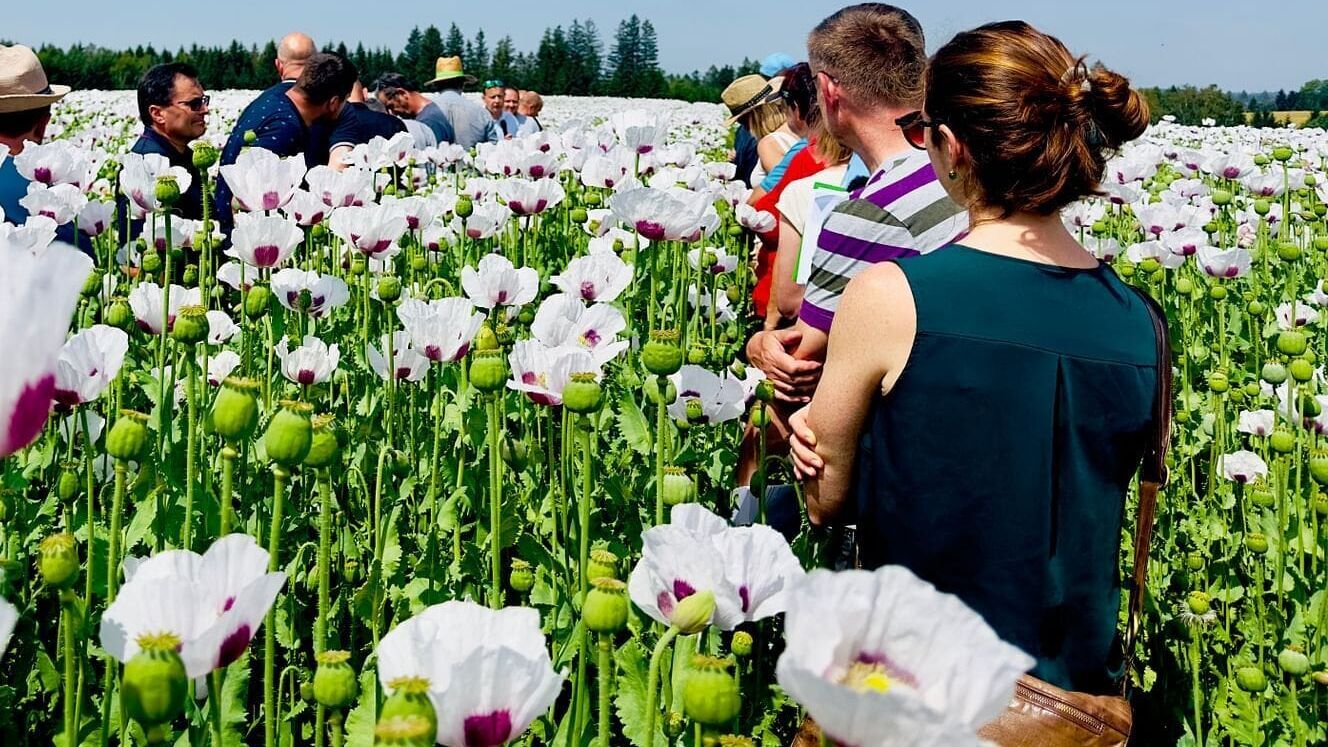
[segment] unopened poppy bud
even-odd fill
[[[326,651],[316,656],[317,665],[313,681],[314,697],[317,703],[330,710],[342,710],[353,704],[358,694],[358,683],[355,670],[349,663],[350,654],[345,651]]]
[[[729,671],[730,663],[727,659],[704,655],[696,655],[692,661],[692,666],[688,672],[683,689],[683,705],[686,716],[696,722],[709,726],[721,726],[729,723],[737,716],[741,708],[741,698],[737,681]]]
[[[704,346],[697,344],[689,347],[686,358],[688,363],[695,365],[703,365],[707,359],[707,352]]]
[[[752,651],[754,642],[752,635],[745,631],[740,630],[734,633],[730,642],[730,650],[733,655],[740,658],[744,658],[750,655]]]
[[[313,407],[306,403],[288,400],[281,403],[282,407],[272,418],[264,435],[264,445],[268,459],[276,464],[289,469],[301,463],[309,453],[312,442],[312,424],[310,418]]]
[[[211,416],[214,432],[230,444],[244,441],[251,437],[258,424],[259,417],[257,395],[260,385],[257,381],[238,377],[228,377],[223,382],[212,407]]]
[[[501,443],[500,456],[507,465],[518,472],[525,470],[530,461],[530,445],[523,439],[516,439],[506,435]]]
[[[71,587],[77,579],[80,568],[80,562],[75,538],[66,532],[45,537],[39,545],[38,570],[44,585],[56,589],[66,589]]]
[[[472,384],[480,391],[486,393],[498,392],[504,388],[507,379],[508,371],[506,363],[499,350],[486,350],[475,353],[470,368],[470,376]]]
[[[512,589],[518,593],[523,594],[530,591],[534,584],[535,579],[533,569],[530,563],[521,559],[514,559],[511,565],[511,569],[509,575],[509,584]]]
[[[715,610],[716,604],[714,594],[709,589],[689,595],[677,603],[670,618],[671,625],[677,628],[683,635],[689,635],[701,632],[708,626]]]
[[[1245,546],[1247,550],[1255,554],[1263,554],[1268,551],[1269,545],[1266,535],[1258,532],[1254,532],[1245,535]]]
[[[168,174],[157,176],[154,189],[154,195],[158,203],[164,208],[169,208],[174,206],[178,201],[180,197],[180,188],[177,180],[175,176]]]
[[[76,462],[65,462],[62,466],[57,485],[57,494],[62,503],[69,504],[77,497],[80,491],[80,482],[77,470],[80,465]]]
[[[131,410],[122,410],[119,417],[107,435],[106,446],[107,453],[114,458],[124,461],[140,461],[147,447],[149,434],[147,426],[148,415]]]
[[[257,320],[269,313],[272,295],[266,286],[254,286],[249,289],[244,300],[244,313],[250,319]]]
[[[124,330],[128,330],[134,322],[134,316],[131,308],[125,299],[116,297],[107,308],[104,322],[110,326]]]
[[[171,634],[144,635],[138,641],[140,651],[125,664],[120,694],[121,702],[127,716],[146,728],[169,723],[182,713],[189,690],[189,682],[185,667],[177,651],[180,645],[179,639]]]
[[[672,381],[663,376],[656,376],[647,379],[645,383],[646,396],[653,402],[657,404],[667,405],[673,403],[676,399],[677,394],[676,387]]]

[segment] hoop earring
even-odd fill
[[[958,179],[958,172],[952,169],[947,174],[948,178],[953,181]]]

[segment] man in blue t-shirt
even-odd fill
[[[354,64],[340,55],[321,53],[311,57],[297,82],[287,87],[284,82],[266,90],[242,112],[221,153],[220,164],[234,164],[244,147],[260,147],[284,157],[302,154],[308,166],[326,164],[329,152],[327,140],[332,127],[337,121],[358,77]],[[222,177],[217,182],[217,213],[223,231],[228,232],[232,226],[231,191]]]

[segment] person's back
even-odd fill
[[[938,50],[927,67],[925,109],[898,118],[899,131],[911,146],[925,152],[949,196],[968,210],[972,226],[962,242],[928,253],[872,265],[848,282],[830,332],[824,375],[808,412],[793,417],[795,468],[817,478],[808,484],[807,507],[813,522],[856,522],[859,556],[867,567],[900,564],[978,611],[999,636],[1038,659],[1032,674],[1064,689],[1111,693],[1119,660],[1121,530],[1129,487],[1152,437],[1159,363],[1150,303],[1076,242],[1059,218],[1060,209],[1097,191],[1110,153],[1142,134],[1148,123],[1148,107],[1124,78],[1103,68],[1090,71],[1057,41],[1018,21],[964,32]]]
[[[452,126],[456,144],[468,149],[481,142],[496,142],[499,138],[496,121],[480,103],[466,99],[459,90],[444,90],[434,98],[434,102]]]
[[[450,143],[455,141],[456,137],[454,130],[449,120],[436,103],[430,102],[415,114],[415,119],[425,125],[432,131],[436,143]]]

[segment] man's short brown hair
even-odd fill
[[[866,106],[917,107],[921,105],[926,58],[924,33],[918,20],[903,9],[883,3],[863,3],[844,8],[825,19],[813,29],[808,39],[809,61],[814,72],[825,72],[834,78],[854,100]]]

